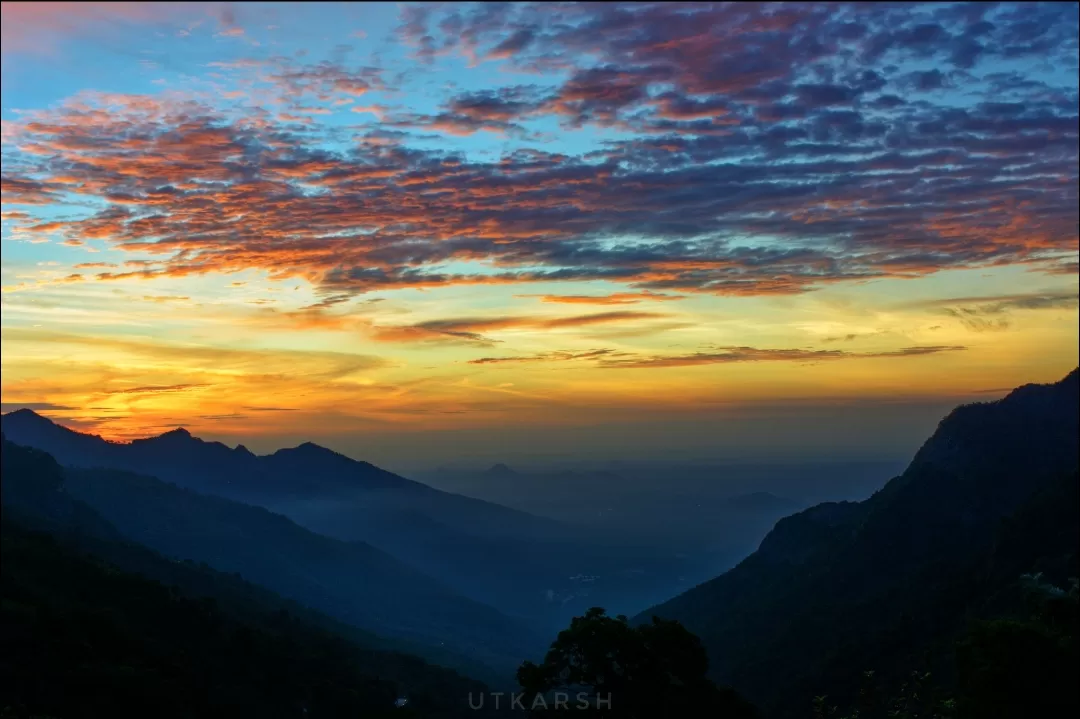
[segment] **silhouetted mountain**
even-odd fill
[[[893,677],[940,653],[965,622],[1017,581],[1021,573],[1054,567],[1075,577],[1078,510],[1075,498],[1064,507],[1045,497],[1076,497],[1080,425],[1078,374],[1075,370],[1057,384],[1023,386],[998,402],[961,406],[948,415],[915,456],[907,470],[866,501],[822,504],[781,520],[753,554],[730,571],[640,615],[677,619],[704,640],[715,675],[778,717],[807,716],[813,695],[851,693],[862,671],[872,669]]]
[[[350,522],[361,525],[370,517],[393,522],[395,513],[422,514],[444,527],[478,536],[535,538],[560,535],[562,529],[557,523],[487,502],[443,492],[309,442],[262,456],[254,455],[241,445],[233,449],[221,443],[205,441],[180,428],[152,437],[121,444],[66,428],[25,408],[2,416],[0,423],[8,440],[47,451],[66,467],[122,469],[148,475],[195,490],[266,507],[286,507],[293,502],[335,500],[335,507],[348,507]]]
[[[505,464],[501,463],[497,463],[488,469],[485,474],[491,478],[500,479],[509,479],[517,476],[517,472]]]
[[[498,503],[536,515],[549,517],[579,529],[580,534],[594,543],[610,542],[613,537],[628,547],[637,545],[640,560],[626,570],[636,572],[638,587],[627,581],[618,592],[597,592],[615,573],[597,569],[583,573],[603,576],[591,585],[593,603],[601,603],[610,611],[636,611],[642,606],[681,591],[726,570],[751,553],[779,518],[808,505],[764,491],[740,493],[731,490],[742,485],[737,478],[721,472],[687,481],[675,467],[630,481],[609,471],[516,471],[512,478],[495,476],[494,471],[445,470],[421,477],[439,488]],[[612,603],[631,598],[644,604]],[[577,608],[578,615],[592,604]],[[883,474],[878,486],[888,477]]]
[[[521,554],[501,568],[486,553],[504,554],[503,548],[522,547],[541,538],[565,538],[566,532],[558,523],[490,503],[437,490],[309,442],[259,457],[240,445],[233,450],[222,443],[203,441],[181,428],[153,437],[120,444],[69,429],[25,409],[2,417],[2,429],[11,441],[49,451],[64,467],[124,469],[205,493],[259,506],[286,515],[312,530],[348,541],[364,541],[391,553],[478,600],[523,609],[527,600],[542,606],[544,591],[551,585],[548,576],[537,567],[523,566]],[[562,566],[556,576],[571,576],[574,568]],[[511,580],[514,572],[522,579],[533,577],[525,585]]]
[[[148,477],[115,470],[61,470],[49,455],[4,441],[4,511],[28,512],[41,529],[51,529],[47,521],[71,525],[83,505],[92,509],[92,519],[80,519],[79,527],[101,524],[101,517],[124,537],[173,558],[204,563],[220,571],[239,574],[260,585],[361,628],[474,658],[497,670],[507,670],[539,640],[518,623],[484,605],[468,599],[400,561],[362,542],[344,542],[312,533],[284,517],[264,509],[198,493]]]
[[[646,553],[584,540],[582,533],[556,522],[480,500],[435,489],[310,443],[261,456],[200,439],[181,429],[124,444],[69,430],[25,409],[2,416],[3,430],[11,440],[48,451],[64,465],[77,468],[105,467],[144,474],[200,492],[259,506],[278,513],[315,532],[346,541],[362,541],[392,554],[465,596],[553,629],[597,601],[623,608],[639,607],[686,585],[673,584],[677,572]],[[673,575],[657,590],[653,579],[658,571]],[[584,589],[577,577],[604,577]]]
[[[339,622],[240,579],[188,561],[179,562],[122,539],[121,534],[91,508],[67,493],[60,467],[48,455],[3,442],[2,609],[0,624],[4,647],[0,670],[0,704],[6,716],[319,716],[474,716],[463,698],[483,685],[392,649],[413,646],[384,639]],[[393,704],[399,696],[409,697],[409,710],[402,711]]]
[[[185,428],[177,428],[160,435],[124,443],[111,442],[96,435],[81,433],[62,426],[25,408],[2,416],[3,431],[10,441],[48,451],[64,466],[87,468],[101,467],[139,472],[192,489],[243,500],[276,501],[286,499],[300,499],[347,494],[365,490],[390,489],[423,494],[436,491],[421,484],[405,479],[365,462],[360,462],[309,442],[265,456],[254,455],[241,445],[233,449],[219,442],[209,442],[193,436]],[[494,514],[508,511],[494,506],[490,510]]]

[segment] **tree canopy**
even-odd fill
[[[707,678],[708,660],[701,641],[676,621],[655,618],[649,623],[633,627],[624,615],[609,617],[603,608],[594,607],[583,616],[574,618],[568,628],[559,633],[541,664],[525,661],[518,670],[518,680],[531,706],[535,695],[551,696],[556,691],[576,697],[582,691],[593,697],[591,715],[618,719],[705,716],[723,716],[732,719],[751,719],[758,716],[754,708],[730,688],[720,688]]]

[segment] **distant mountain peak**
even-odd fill
[[[204,441],[192,435],[186,428],[181,427],[177,427],[159,435],[140,439],[133,440],[132,444],[150,447],[163,445],[182,444],[186,445],[192,443],[202,444]]]
[[[305,441],[293,449],[296,451],[312,454],[338,454],[335,452],[327,448],[310,441]]]
[[[507,465],[503,463],[496,463],[486,471],[487,475],[495,477],[509,477],[516,476],[519,474]]]
[[[771,493],[767,491],[757,491],[741,495],[741,497],[749,499],[778,499],[777,495]]]
[[[322,446],[310,441],[306,441],[294,447],[279,449],[270,456],[282,458],[288,457],[313,460],[324,458],[331,458],[339,460],[343,460],[352,463],[363,464],[330,449]]]

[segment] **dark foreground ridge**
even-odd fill
[[[167,557],[201,563],[227,573],[232,573],[368,632],[411,643],[423,655],[469,670],[475,676],[509,675],[521,654],[541,641],[522,624],[485,605],[462,596],[410,566],[377,549],[359,542],[346,542],[319,535],[265,509],[197,493],[152,478],[121,471],[64,469],[46,453],[4,442],[4,510],[71,513],[86,509],[107,524],[114,537],[145,546]],[[28,502],[51,485],[56,485],[34,503]],[[39,458],[27,465],[26,456]]]
[[[874,670],[885,680],[899,680],[915,669],[932,669],[946,684],[957,680],[951,644],[974,618],[991,617],[1017,605],[1004,601],[1025,573],[1042,572],[1043,579],[1063,588],[1077,575],[1079,373],[1075,370],[1057,384],[1022,386],[998,402],[961,406],[948,415],[916,455],[907,470],[866,501],[823,504],[781,520],[756,552],[730,571],[644,613],[639,622],[655,615],[678,620],[702,639],[710,655],[713,677],[740,690],[774,717],[806,717],[812,698],[821,694],[853,697],[863,672]]]
[[[63,471],[47,454],[3,441],[2,599],[2,654],[0,658],[0,707],[5,717],[289,717],[469,717],[486,715],[468,710],[462,697],[485,690],[484,685],[401,652],[415,647],[367,633],[205,564],[171,559],[129,541],[97,511],[68,493]],[[409,700],[405,708],[395,706],[403,697]]]

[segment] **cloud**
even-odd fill
[[[1068,260],[1051,263],[1044,271],[1050,274],[1074,275],[1080,274],[1080,262]]]
[[[14,175],[5,174],[0,183],[0,195],[6,203],[22,205],[46,205],[57,201],[60,197],[56,194],[57,186],[52,184]],[[20,217],[24,218],[29,216],[24,214]]]
[[[219,377],[223,381],[239,375],[268,378],[287,375],[298,378],[309,378],[327,381],[344,378],[361,371],[377,369],[388,366],[388,362],[380,357],[339,352],[283,350],[276,349],[248,350],[160,341],[154,342],[103,336],[92,336],[19,328],[5,328],[4,335],[5,342],[24,342],[54,346],[64,345],[92,350],[114,351],[132,355],[150,361],[160,370],[178,369],[183,370],[197,365],[206,375]]]
[[[643,319],[651,319],[665,317],[666,315],[659,313],[635,311],[612,311],[606,312],[562,318],[558,318],[538,321],[533,326],[554,329],[570,327],[575,327]]]
[[[1075,309],[1080,301],[1080,295],[1074,290],[1072,291],[976,297],[954,298],[933,301],[932,305],[949,306],[953,305],[969,307],[980,314],[986,315],[1001,314],[1011,310]]]
[[[4,402],[0,404],[0,412],[6,413],[15,411],[21,409],[28,409],[36,412],[49,411],[72,411],[78,409],[74,407],[46,402]]]
[[[526,49],[532,43],[535,38],[535,34],[530,28],[522,28],[515,31],[500,43],[487,54],[487,59],[503,59],[510,58]]]
[[[1080,304],[1080,297],[1076,290],[1051,292],[974,297],[949,298],[909,304],[907,307],[934,309],[956,319],[964,326],[973,331],[980,332],[1007,330],[1011,325],[1010,313],[1014,311],[1031,311],[1057,309],[1076,309]]]
[[[702,352],[680,355],[666,355],[618,358],[600,361],[600,366],[614,368],[658,368],[753,362],[793,361],[806,362],[831,361],[852,359],[903,358],[966,350],[964,346],[916,346],[889,351],[856,353],[839,350],[765,349],[749,347],[724,347],[715,352]]]
[[[656,301],[675,301],[685,299],[685,296],[651,292],[638,292],[634,293],[613,293],[606,295],[541,295],[525,294],[516,296],[523,298],[538,298],[544,303],[578,304],[612,305],[635,304],[645,300]]]
[[[1009,318],[1005,317],[988,318],[981,316],[978,309],[966,308],[944,308],[942,312],[960,321],[962,325],[975,332],[999,331],[1008,329],[1011,324]]]
[[[489,345],[494,342],[482,333],[487,332],[520,329],[554,330],[659,318],[667,316],[659,313],[632,311],[613,311],[557,318],[521,316],[509,316],[482,318],[465,318],[428,321],[410,325],[378,325],[370,327],[373,339],[386,342],[459,342]]]
[[[112,395],[123,394],[150,394],[180,392],[185,392],[196,389],[202,389],[211,385],[199,384],[178,384],[176,385],[159,385],[141,386],[116,390],[109,390],[104,393]]]
[[[470,360],[468,364],[479,364],[484,365],[491,364],[544,362],[580,360],[591,360],[621,354],[611,349],[598,349],[578,352],[570,351],[559,351],[547,352],[530,355],[498,357],[486,357]]]
[[[257,270],[274,280],[304,280],[326,295],[466,285],[602,281],[623,285],[627,293],[700,293],[741,296],[798,294],[841,283],[921,276],[945,270],[1020,265],[1046,272],[1070,272],[1080,245],[1078,204],[1080,141],[1075,72],[1077,14],[1074,4],[949,6],[712,4],[516,4],[405,6],[398,35],[425,63],[448,53],[543,78],[539,83],[453,93],[434,112],[370,104],[383,115],[371,124],[345,128],[312,119],[336,103],[389,88],[380,68],[292,58],[226,63],[211,70],[237,86],[237,97],[86,93],[5,124],[4,203],[20,204],[34,219],[65,243],[105,243],[142,263],[96,273],[99,280],[147,279]],[[506,133],[523,145],[537,138],[535,121],[610,128],[603,141],[573,156],[528,147],[496,157],[455,152],[436,134]],[[932,89],[937,81],[920,69],[930,63],[947,79],[964,78],[964,102]],[[1002,58],[1012,65],[1039,62],[1062,72],[1002,72]],[[37,217],[44,205],[78,208],[76,215]]]

